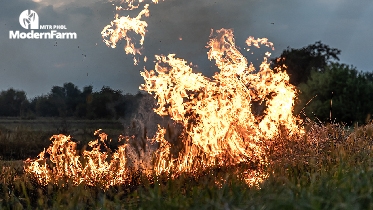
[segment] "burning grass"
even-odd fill
[[[211,167],[203,170],[198,174],[183,173],[172,179],[170,174],[155,175],[151,177],[143,173],[133,173],[132,184],[122,184],[110,187],[104,190],[101,185],[89,186],[84,183],[75,185],[73,179],[66,179],[56,183],[42,186],[30,175],[22,173],[14,168],[19,163],[1,162],[0,185],[0,206],[5,209],[24,208],[54,209],[58,208],[73,209],[79,208],[128,209],[197,209],[250,208],[285,209],[298,208],[321,209],[341,208],[354,209],[368,209],[373,207],[373,184],[372,155],[373,125],[369,124],[350,130],[340,125],[319,125],[313,124],[308,126],[305,135],[298,138],[288,138],[284,136],[280,136],[268,146],[269,160],[270,164],[262,169],[270,175],[257,187],[248,187],[243,174],[253,169],[251,165],[243,164],[232,166]]]
[[[271,163],[268,159],[268,148],[280,135],[295,139],[303,134],[304,130],[292,113],[296,92],[295,87],[289,84],[289,76],[281,69],[272,70],[267,60],[268,51],[258,71],[243,55],[236,46],[233,31],[229,29],[212,30],[208,44],[208,59],[214,60],[219,70],[212,78],[208,78],[199,73],[195,73],[185,60],[176,57],[172,54],[167,56],[157,55],[154,70],[144,70],[141,74],[144,78],[144,83],[140,88],[153,96],[158,104],[153,111],[161,116],[168,116],[182,127],[177,136],[179,146],[165,139],[166,129],[158,125],[158,130],[153,138],[144,137],[140,147],[129,144],[131,137],[119,137],[118,141],[124,141],[114,152],[107,145],[107,134],[98,132],[99,139],[88,143],[90,149],[78,154],[76,149],[77,145],[66,135],[55,135],[51,138],[52,144],[48,149],[40,153],[38,159],[26,161],[25,171],[36,179],[40,185],[55,184],[67,179],[76,185],[83,183],[90,186],[100,186],[104,189],[118,185],[132,183],[132,174],[139,172],[150,177],[165,176],[172,180],[183,174],[189,174],[197,177],[206,170],[213,168],[232,167],[239,165],[247,165],[251,167],[241,175],[249,186],[257,185],[265,179],[268,175],[263,169]],[[129,39],[124,31],[133,30],[142,34],[141,45],[143,41],[145,28],[139,29],[132,28],[137,19],[126,18],[124,22],[119,21],[105,27],[103,37],[109,39],[112,47],[121,38]],[[257,39],[250,37],[246,40],[246,45],[258,47],[262,44],[273,49],[273,44],[265,38]],[[263,109],[261,114],[254,114],[253,107],[255,103],[262,104]],[[136,48],[131,44],[127,43],[126,48]],[[173,154],[175,147],[180,147],[179,151]]]
[[[25,174],[19,176],[11,167],[3,166],[1,189],[5,197],[0,202],[5,207],[51,208],[158,209],[239,209],[243,208],[264,209],[314,208],[318,209],[343,208],[372,208],[373,174],[371,167],[372,124],[357,128],[351,133],[340,125],[319,125],[310,123],[305,128],[293,114],[293,108],[296,91],[284,69],[271,70],[267,58],[271,53],[266,53],[262,63],[257,71],[237,49],[232,29],[211,30],[210,39],[207,44],[209,60],[214,60],[219,70],[211,79],[194,72],[186,61],[173,55],[157,55],[154,70],[145,69],[141,74],[144,78],[144,83],[140,88],[153,96],[158,101],[154,112],[161,116],[168,116],[182,127],[174,142],[166,138],[166,133],[175,133],[169,128],[159,127],[153,139],[146,136],[120,136],[118,140],[121,144],[114,150],[108,146],[107,134],[96,131],[98,138],[88,143],[88,147],[79,152],[75,141],[64,135],[53,135],[51,146],[41,153],[37,159],[25,161]],[[143,18],[150,14],[147,3],[136,18],[115,16],[115,20],[103,29],[102,34],[105,43],[113,48],[120,39],[126,39],[125,52],[133,55],[135,64],[139,63],[147,25]],[[273,44],[265,38],[256,39],[249,37],[246,41],[246,45],[258,47],[264,45],[273,49]],[[138,44],[126,32],[133,32],[141,37]],[[126,1],[129,10],[138,8],[133,1]],[[258,113],[253,112],[254,104],[261,104],[262,110]]]
[[[178,58],[174,54],[164,55],[155,55],[156,60],[154,70],[145,69],[140,73],[144,80],[144,84],[139,87],[153,96],[157,102],[154,112],[161,116],[168,116],[183,127],[178,137],[182,148],[176,155],[171,153],[175,146],[164,138],[166,129],[159,126],[158,130],[154,138],[148,140],[149,144],[156,143],[158,148],[145,155],[149,150],[144,148],[138,159],[134,161],[134,169],[140,169],[149,175],[171,175],[173,179],[184,173],[194,174],[215,167],[229,167],[242,164],[252,165],[260,171],[247,171],[246,183],[250,185],[258,185],[267,175],[260,170],[268,164],[266,149],[268,141],[272,141],[279,132],[283,132],[290,136],[297,136],[303,132],[303,128],[297,124],[297,119],[292,113],[296,92],[295,87],[289,84],[289,77],[283,69],[272,70],[267,60],[271,53],[266,52],[263,61],[258,70],[249,62],[236,45],[232,29],[223,29],[217,30],[211,30],[210,39],[207,44],[209,60],[214,60],[219,70],[212,78],[205,77],[200,73],[194,73],[192,68],[184,59]],[[140,56],[145,38],[147,22],[141,18],[150,14],[149,5],[145,4],[144,9],[140,11],[138,16],[134,18],[116,15],[114,20],[101,31],[105,44],[114,48],[119,40],[124,39],[128,42],[124,48],[126,53],[136,56]],[[114,154],[114,158],[103,170],[107,171],[115,161],[116,156],[121,157],[121,171],[132,171],[133,166],[128,168],[127,157],[130,146],[125,145]],[[249,37],[246,41],[246,45],[259,48],[263,45],[273,50],[273,44],[265,38],[257,38]],[[28,172],[36,174],[45,173],[47,167],[41,168],[35,163]],[[255,103],[263,105],[262,114],[255,115],[252,108]],[[127,32],[132,31],[142,37],[137,45],[133,39]],[[123,182],[114,177],[106,181],[113,184]],[[125,2],[129,9],[135,9],[130,2]],[[135,65],[140,59],[134,56]],[[78,180],[86,180],[79,175]]]

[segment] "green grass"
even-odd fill
[[[268,153],[271,164],[263,169],[271,175],[258,187],[249,187],[240,176],[244,170],[249,170],[245,164],[235,167],[218,167],[202,172],[197,177],[184,174],[175,179],[169,179],[165,177],[154,177],[151,181],[139,173],[130,185],[122,186],[116,186],[104,191],[98,187],[90,187],[83,185],[75,186],[61,182],[60,185],[38,186],[33,179],[16,169],[18,163],[8,162],[0,162],[0,209],[373,209],[373,124],[347,131],[343,126],[335,125],[327,125],[323,126],[311,125],[307,127],[307,135],[289,138],[285,135],[280,136],[272,142],[268,142]]]

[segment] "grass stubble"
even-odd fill
[[[23,173],[22,167],[23,161],[0,160],[0,209],[373,209],[373,123],[347,130],[344,125],[334,124],[323,125],[311,123],[306,126],[306,131],[304,135],[290,137],[280,133],[275,139],[267,142],[267,151],[269,164],[265,166],[254,166],[269,174],[268,178],[258,186],[249,187],[241,174],[253,169],[253,164],[241,164],[236,166],[214,167],[196,174],[180,174],[176,179],[170,179],[168,175],[154,176],[150,177],[134,171],[130,185],[116,186],[104,190],[98,186],[88,186],[83,183],[75,187],[69,180],[62,180],[56,185],[39,186],[31,175]],[[48,140],[43,133],[19,130],[8,135],[0,135],[0,144],[6,145],[8,150],[19,151],[23,148],[38,148],[41,152]]]

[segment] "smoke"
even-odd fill
[[[156,101],[153,96],[147,93],[145,93],[136,95],[136,99],[134,99],[133,109],[129,110],[130,113],[127,113],[126,116],[121,119],[121,122],[124,126],[124,134],[128,136],[134,136],[138,139],[146,140],[148,138],[153,138],[158,130],[158,125],[166,129],[166,134],[165,138],[170,141],[173,142],[177,141],[178,134],[181,133],[182,126],[174,121],[168,116],[160,116],[153,111],[154,108],[156,108]]]

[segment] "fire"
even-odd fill
[[[116,10],[133,10],[139,8],[140,3],[142,3],[145,1],[143,0],[121,0],[120,4],[126,5],[125,6],[125,8],[121,7],[123,6],[116,6]],[[157,0],[152,0],[153,3],[158,4],[159,1]]]
[[[141,55],[141,46],[139,49],[135,45],[135,41],[127,34],[132,31],[141,36],[141,38],[138,44],[142,46],[143,44],[146,32],[147,22],[140,19],[144,16],[147,17],[149,16],[148,4],[146,4],[139,14],[134,19],[128,16],[124,16],[120,17],[116,13],[115,19],[108,25],[103,29],[101,33],[104,39],[105,44],[114,48],[116,47],[116,44],[119,40],[124,39],[126,40],[126,44],[124,48],[126,54],[131,54],[135,56],[137,54]],[[138,60],[134,56],[134,64],[137,64]]]
[[[258,70],[237,49],[232,29],[211,30],[207,55],[209,60],[213,60],[220,71],[211,78],[206,77],[199,73],[195,73],[187,61],[177,58],[175,54],[155,56],[156,62],[154,70],[145,70],[139,74],[144,78],[144,84],[139,88],[152,94],[157,101],[156,113],[162,116],[168,115],[184,127],[180,137],[183,147],[177,156],[171,154],[172,145],[164,137],[167,129],[159,127],[155,138],[148,139],[143,149],[135,148],[130,142],[135,140],[128,137],[120,137],[119,141],[125,142],[115,152],[106,147],[107,135],[97,130],[98,139],[89,143],[91,149],[78,154],[75,142],[68,136],[56,135],[51,138],[52,144],[47,150],[42,152],[37,160],[26,160],[25,171],[35,177],[40,184],[57,183],[61,180],[71,180],[75,184],[97,185],[107,188],[114,185],[131,183],[131,173],[140,170],[148,176],[167,174],[173,178],[182,173],[195,174],[199,171],[218,166],[233,166],[244,163],[252,163],[258,167],[241,174],[250,186],[264,180],[268,175],[259,169],[268,164],[266,149],[269,140],[284,132],[290,135],[297,134],[301,131],[292,112],[296,94],[295,87],[290,84],[288,75],[279,69],[273,72],[267,59],[271,53],[266,53],[263,61]],[[116,17],[101,33],[107,46],[115,48],[118,40],[126,39],[125,54],[141,55],[142,47],[137,48],[134,40],[130,38],[128,32],[132,31],[141,36],[139,45],[143,46],[147,24],[142,18],[149,16],[149,4],[145,5],[135,19],[128,16]],[[262,44],[274,50],[273,44],[265,38],[248,37],[246,45],[259,48]],[[128,9],[136,9],[142,1],[125,0]],[[139,59],[134,56],[134,63],[138,63]],[[124,9],[117,6],[117,10]],[[151,149],[156,145],[158,149]]]
[[[283,72],[276,73],[270,69],[266,57],[260,67],[259,72],[255,73],[255,69],[252,64],[248,65],[247,60],[236,48],[232,29],[221,29],[211,34],[210,40],[208,44],[209,51],[207,56],[210,60],[214,59],[220,72],[215,74],[212,79],[195,73],[185,60],[176,58],[173,54],[166,56],[156,56],[155,70],[140,72],[146,83],[139,88],[154,95],[158,102],[158,107],[154,111],[161,116],[168,115],[174,120],[184,125],[183,141],[186,148],[179,157],[161,168],[166,168],[173,164],[177,171],[190,172],[194,170],[217,165],[232,165],[249,161],[266,164],[265,141],[274,137],[279,133],[279,129],[285,129],[290,135],[298,132],[298,127],[292,113],[293,102],[296,95],[294,87],[289,84],[289,76]],[[261,116],[254,116],[252,102],[262,102],[266,107]],[[255,46],[259,44],[274,45],[264,39],[252,40]]]
[[[108,46],[115,48],[118,41],[122,39],[126,39],[126,44],[124,48],[126,54],[133,54],[134,65],[138,65],[139,59],[135,55],[141,55],[141,52],[147,30],[146,29],[148,25],[146,21],[141,19],[145,17],[149,17],[149,4],[145,4],[143,9],[139,13],[136,17],[123,16],[119,17],[119,13],[115,15],[115,19],[101,31],[104,43]],[[127,6],[124,8],[121,6],[116,6],[116,11],[123,10],[133,10],[139,8],[140,3],[144,0],[137,0],[139,1],[131,0],[123,0],[120,2]],[[133,32],[141,36],[139,43],[136,43],[133,38],[132,39],[128,32]],[[153,3],[158,4],[158,0],[152,0]],[[136,44],[141,46],[136,48]]]
[[[55,135],[51,137],[52,144],[47,150],[40,153],[38,159],[34,160],[29,159],[25,161],[25,172],[32,174],[38,183],[45,186],[49,183],[57,184],[63,181],[70,181],[76,185],[83,183],[92,186],[99,185],[105,189],[111,186],[122,184],[129,184],[132,182],[131,177],[135,171],[150,169],[150,165],[152,154],[148,153],[152,150],[148,146],[139,155],[130,144],[131,138],[120,136],[118,140],[124,142],[123,146],[119,146],[117,150],[113,152],[106,145],[107,140],[107,135],[98,129],[95,133],[99,138],[93,141],[88,144],[91,149],[85,151],[79,156],[76,149],[77,145],[69,136],[61,135]],[[149,171],[143,171],[146,173],[152,173]]]

